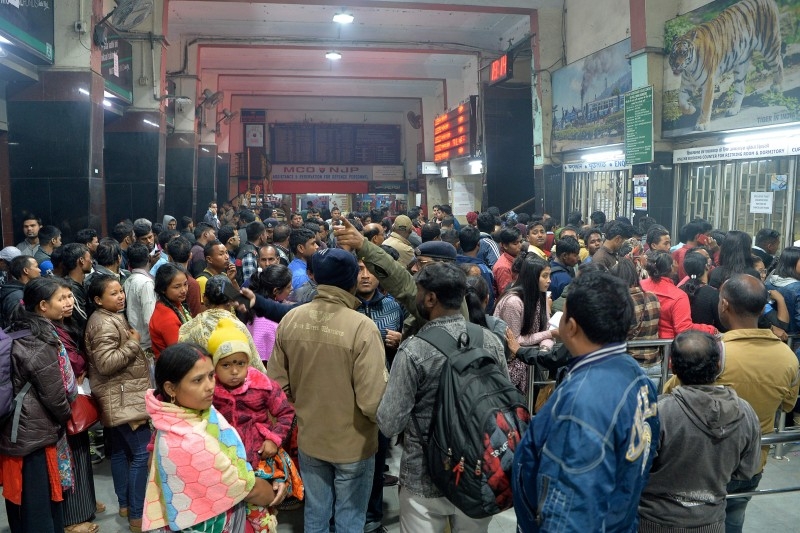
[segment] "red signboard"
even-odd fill
[[[476,125],[475,114],[477,96],[472,96],[469,100],[445,114],[441,115],[434,120],[434,162],[438,163],[462,157],[473,156],[475,151],[475,129]]]
[[[491,63],[490,76],[490,85],[495,85],[503,82],[513,77],[513,62],[509,52],[501,57],[495,60]]]

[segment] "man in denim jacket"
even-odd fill
[[[637,531],[637,505],[647,480],[659,437],[656,389],[632,357],[626,354],[625,338],[632,319],[633,305],[627,289],[620,280],[607,273],[590,272],[572,281],[558,332],[567,349],[575,356],[566,368],[566,375],[536,417],[516,451],[513,470],[514,500],[519,532],[529,533],[541,531],[584,531],[633,532]]]

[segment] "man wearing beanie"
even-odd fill
[[[294,406],[298,416],[298,442],[300,465],[305,487],[304,532],[320,533],[329,531],[332,513],[337,533],[363,533],[367,506],[372,485],[375,453],[378,447],[376,412],[388,380],[381,335],[373,321],[354,310],[362,303],[355,295],[359,270],[355,257],[342,249],[332,248],[317,252],[310,258],[318,288],[318,295],[309,303],[293,309],[280,321],[267,375],[278,382]]]

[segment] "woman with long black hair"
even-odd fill
[[[547,262],[534,254],[528,254],[525,258],[518,278],[498,301],[493,315],[500,318],[507,323],[515,340],[522,346],[531,346],[538,345],[550,349],[554,343],[552,331],[548,329],[549,310],[546,293],[550,282],[550,267]],[[521,392],[526,393],[528,386],[528,365],[514,357],[508,365],[511,381]]]
[[[3,494],[11,533],[59,533],[64,531],[62,492],[74,488],[74,473],[69,463],[70,455],[65,433],[65,425],[71,416],[70,399],[78,395],[70,365],[52,322],[62,318],[65,310],[72,302],[70,289],[51,278],[38,278],[28,282],[24,287],[23,301],[12,317],[11,332],[30,331],[14,340],[11,349],[13,393],[21,396],[22,407],[18,415],[6,420],[0,432],[0,465],[2,469]]]
[[[178,342],[180,326],[192,319],[191,315],[185,303],[188,293],[188,280],[187,273],[182,266],[172,263],[168,263],[163,265],[157,270],[153,287],[158,298],[149,325],[152,351],[157,359],[161,351],[167,347]]]

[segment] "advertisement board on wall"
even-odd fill
[[[553,96],[553,151],[558,152],[624,142],[624,94],[632,89],[632,75],[630,63],[626,56],[630,53],[630,39],[626,39],[555,71],[552,76]]]
[[[665,64],[662,107],[662,136],[676,137],[704,131],[720,131],[773,125],[800,120],[800,34],[796,31],[800,0],[718,0],[669,21],[665,25],[665,51],[668,55]]]

